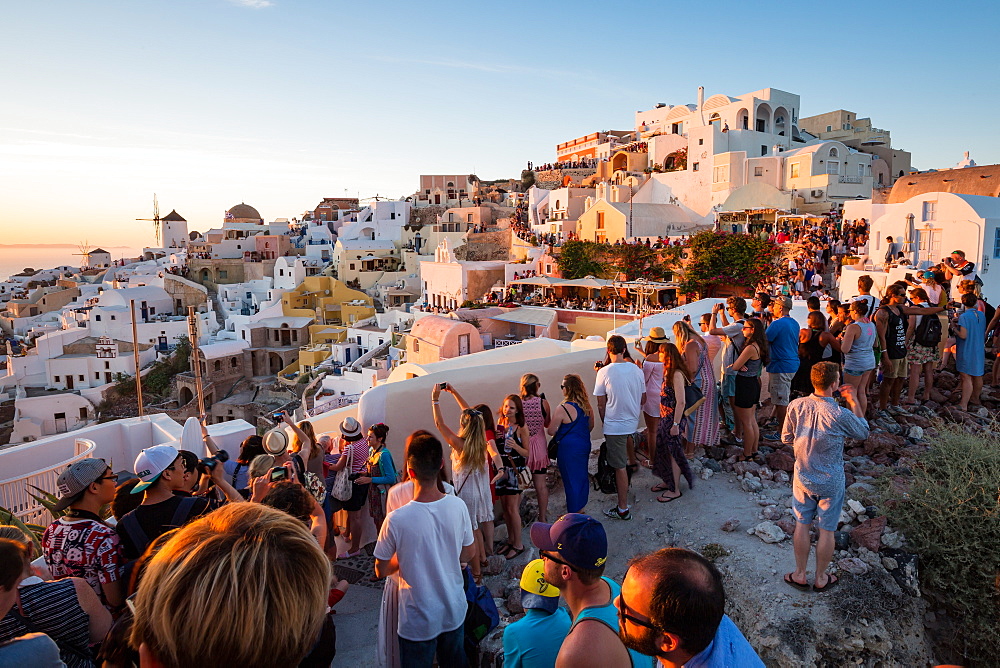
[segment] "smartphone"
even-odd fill
[[[281,412],[277,412],[272,414],[272,420],[278,422],[282,421],[283,419],[283,415]]]
[[[271,469],[269,478],[270,482],[275,482],[288,479],[288,469],[282,466]]]
[[[442,382],[437,384],[437,389],[442,391],[446,389],[448,385],[448,383],[446,382]]]

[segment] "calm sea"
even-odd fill
[[[28,246],[7,246],[0,244],[0,281],[6,280],[11,275],[20,273],[24,268],[45,269],[63,265],[78,267],[82,263],[78,248],[73,246],[62,247]],[[140,253],[140,249],[117,247],[108,249],[115,260],[123,257],[135,257]]]

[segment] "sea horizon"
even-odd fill
[[[43,270],[65,265],[76,267],[81,267],[80,244],[65,243],[61,244],[0,244],[0,281],[5,281],[12,276],[20,273],[26,269]],[[140,248],[118,245],[110,246],[100,245],[99,247],[109,251],[114,259],[125,257],[137,257],[141,251]],[[91,245],[92,249],[99,246]]]

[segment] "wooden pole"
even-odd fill
[[[140,371],[141,367],[138,345],[136,317],[135,312],[135,299],[130,299],[129,303],[130,307],[133,342],[133,358],[134,364],[135,380],[138,408],[138,413],[140,417],[144,416],[144,405]]]
[[[199,414],[199,420],[204,426],[206,418],[200,355],[198,342],[199,336],[199,326],[198,317],[193,306],[188,306],[188,329],[191,348],[191,357],[193,361],[192,365],[195,378],[196,394],[198,400]]]

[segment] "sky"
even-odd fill
[[[911,3],[682,3],[659,0],[607,2],[345,2],[341,0],[51,0],[4,3],[0,38],[0,243],[89,242],[93,245],[149,246],[156,243],[150,218],[154,192],[163,216],[174,208],[199,232],[221,224],[226,209],[245,200],[268,220],[297,217],[326,197],[406,196],[417,190],[419,174],[475,174],[484,179],[517,177],[527,161],[553,161],[555,144],[598,130],[633,128],[635,111],[696,101],[696,90],[736,95],[771,87],[801,95],[801,117],[845,108],[892,132],[893,145],[912,152],[917,169],[952,167],[967,149],[979,164],[1000,163],[1000,92],[996,72],[1000,11],[988,2]]]

